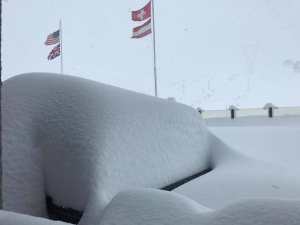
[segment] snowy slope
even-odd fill
[[[115,194],[122,190],[134,187],[149,187],[160,188],[208,168],[209,145],[207,136],[208,132],[198,114],[194,109],[178,103],[143,95],[95,82],[75,77],[52,74],[34,73],[36,74],[24,74],[5,81],[3,88],[4,110],[3,117],[4,125],[4,149],[3,153],[4,165],[4,209],[35,215],[45,216],[45,193],[51,196],[58,205],[79,210],[84,210],[90,198],[90,207],[85,211],[96,210],[99,215]]]
[[[179,195],[152,190],[134,190],[118,194],[106,209],[100,225],[136,225],[134,224],[153,225],[161,224],[168,225],[284,225],[298,225],[300,222],[300,201],[293,201],[269,199],[257,199],[241,201],[220,210],[213,211],[205,209],[201,205],[194,202]]]

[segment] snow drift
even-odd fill
[[[84,210],[90,198],[90,210],[96,209],[98,215],[116,194],[121,190],[139,187],[161,188],[183,178],[204,170],[209,166],[209,150],[208,133],[196,110],[181,104],[140,94],[80,78],[55,74],[37,73],[18,75],[4,82],[3,89],[3,126],[4,132],[3,141],[4,177],[3,181],[4,195],[4,208],[12,211],[41,216],[46,216],[45,203],[45,194],[51,196],[56,204],[78,210]]]
[[[300,221],[300,201],[293,201],[273,199],[258,199],[246,200],[238,202],[220,210],[212,211],[192,201],[174,193],[170,193],[154,190],[133,190],[118,194],[112,201],[106,209],[102,218],[101,225],[131,225],[135,224],[152,225],[162,224],[167,225],[255,225],[261,224],[266,225],[298,225]]]
[[[194,200],[207,207],[214,209],[221,209],[242,199],[261,198],[289,199],[291,200],[300,199],[300,176],[278,163],[271,163],[249,157],[243,153],[242,155],[243,150],[238,151],[234,150],[219,139],[215,137],[210,139],[211,147],[211,163],[213,170],[207,174],[180,186],[173,191],[184,195]]]

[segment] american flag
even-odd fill
[[[60,44],[58,44],[58,45],[54,47],[51,51],[48,56],[48,60],[52,60],[59,56],[60,56]]]
[[[46,41],[45,40],[45,45],[52,45],[58,43],[59,43],[60,39],[60,30],[58,30],[48,35]]]

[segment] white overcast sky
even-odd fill
[[[280,106],[293,106],[300,105],[300,1],[294,0],[168,0],[159,1],[155,0],[158,72],[158,90],[160,98],[175,97],[177,101],[207,109],[222,109],[231,104],[243,107],[259,107],[268,101]],[[137,40],[130,38],[132,28],[141,24],[131,21],[130,12],[140,8],[146,4],[148,0],[90,0],[84,1],[72,0],[8,0],[3,2],[3,43],[3,74],[4,80],[20,73],[37,71],[50,72],[59,72],[59,58],[48,63],[47,56],[51,48],[43,44],[48,34],[58,29],[59,19],[63,20],[64,73],[90,79],[147,94],[153,95],[152,36]]]

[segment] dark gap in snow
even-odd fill
[[[74,224],[78,224],[83,214],[83,212],[69,208],[61,207],[63,206],[58,206],[55,204],[50,196],[47,196],[46,198],[47,210],[49,218],[53,220],[57,220]]]
[[[208,173],[213,170],[210,166],[209,168],[205,170],[190,176],[182,179],[174,183],[169,185],[162,188],[161,188],[162,190],[171,191],[184,184],[194,179],[204,175]]]
[[[48,214],[50,219],[62,221],[74,224],[78,224],[83,214],[83,212],[69,208],[62,207],[55,204],[50,196],[46,197],[47,208]],[[171,191],[184,184],[194,179],[204,175],[208,173],[213,170],[211,167],[210,168],[190,176],[182,179],[176,182],[162,188],[160,189],[167,191]]]

